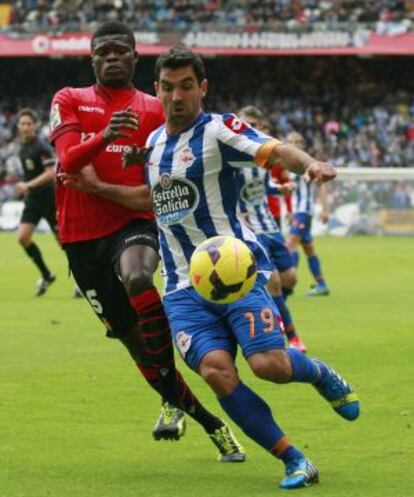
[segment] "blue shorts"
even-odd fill
[[[282,234],[279,232],[273,232],[275,233],[263,234],[257,235],[259,242],[264,246],[273,265],[279,272],[285,271],[295,266],[292,256],[287,246]]]
[[[297,213],[293,215],[293,217],[290,230],[290,234],[297,236],[301,239],[301,242],[309,244],[312,243],[313,240],[311,232],[312,219],[312,215],[302,212],[301,213]]]
[[[284,348],[284,339],[280,327],[280,317],[277,308],[267,290],[261,284],[257,284],[248,295],[236,302],[227,305],[210,303],[204,299],[191,287],[164,296],[164,307],[170,323],[175,344],[184,360],[192,369],[197,371],[202,358],[209,352],[216,350],[226,350],[235,357],[239,343],[245,358],[255,353]]]

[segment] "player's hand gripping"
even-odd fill
[[[103,137],[105,141],[110,142],[114,141],[119,138],[130,138],[130,134],[127,133],[126,130],[135,131],[139,128],[139,119],[137,114],[131,111],[131,108],[126,110],[113,113],[109,122],[103,133]]]
[[[59,173],[58,175],[58,179],[63,182],[64,186],[72,188],[84,193],[95,193],[99,190],[100,180],[96,173],[96,172],[92,165],[88,165],[81,169],[79,173],[75,174]]]
[[[148,148],[144,147],[140,148],[136,145],[132,145],[131,149],[123,152],[122,157],[122,168],[125,169],[131,166],[144,163],[146,160],[147,154],[151,151],[152,147]]]
[[[305,181],[314,182],[320,184],[333,180],[337,175],[337,174],[334,168],[330,163],[318,161],[313,161],[307,168],[304,174]]]

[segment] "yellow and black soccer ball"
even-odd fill
[[[234,302],[248,294],[255,284],[257,273],[256,261],[252,252],[244,242],[232,236],[216,236],[206,240],[198,246],[192,255],[190,263],[190,279],[194,288],[201,296],[209,301],[220,304],[228,304]]]

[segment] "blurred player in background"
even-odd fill
[[[280,229],[282,230],[282,201],[284,201],[287,214],[288,221],[290,224],[292,211],[292,196],[290,191],[286,191],[285,193],[273,194],[268,193],[267,197],[268,197],[269,208]],[[286,183],[290,183],[291,181],[289,174],[281,165],[274,165],[270,171],[271,178],[278,184],[282,185]],[[264,119],[262,123],[261,131],[272,136],[272,128],[271,124],[268,120]],[[283,289],[284,296],[286,297],[292,293],[289,289]]]
[[[52,283],[56,280],[55,274],[48,268],[38,247],[32,240],[33,232],[42,218],[46,220],[59,243],[57,232],[57,220],[55,202],[55,158],[53,149],[47,142],[39,138],[37,132],[38,117],[32,109],[25,108],[20,110],[17,117],[17,125],[19,137],[21,143],[19,158],[23,168],[23,181],[19,181],[16,185],[16,195],[25,197],[25,205],[18,230],[18,241],[28,255],[39,269],[41,276],[37,283],[36,295],[40,296],[44,294]],[[78,298],[82,297],[81,291],[75,286],[73,297]]]
[[[240,188],[239,207],[244,219],[247,224],[257,236],[259,241],[266,249],[274,268],[272,275],[268,284],[268,288],[280,312],[289,346],[294,347],[302,352],[306,352],[306,346],[298,335],[290,312],[282,292],[282,280],[284,283],[283,287],[291,292],[297,280],[295,264],[277,223],[270,212],[267,193],[290,193],[292,182],[281,185],[271,182],[270,172],[262,168],[247,167],[240,170],[239,179]],[[253,106],[246,106],[239,111],[239,117],[251,126],[262,131],[262,124],[263,114],[259,109]]]
[[[38,119],[36,114],[31,108],[24,108],[18,113],[17,120],[18,133],[21,144],[19,156],[23,169],[23,181],[19,181],[16,185],[16,195],[24,197],[24,208],[17,234],[19,243],[41,273],[41,277],[38,281],[36,295],[40,296],[44,294],[56,278],[54,273],[48,267],[38,246],[32,239],[36,227],[42,218],[46,220],[52,232],[56,235],[57,227],[55,200],[55,186],[54,155],[52,147],[37,136],[37,125]]]
[[[312,229],[312,219],[314,214],[315,192],[315,185],[305,181],[303,177],[296,175],[295,180],[297,186],[296,190],[292,193],[293,203],[293,213],[290,231],[288,239],[288,246],[292,253],[296,267],[299,262],[299,255],[298,248],[300,243],[306,255],[310,272],[315,280],[315,284],[307,296],[325,296],[330,294],[328,286],[322,272],[320,260],[316,252],[313,244]],[[322,206],[321,218],[322,222],[327,223],[329,217],[328,204],[326,185],[319,185],[319,196]],[[303,136],[296,132],[292,132],[287,137],[287,142],[297,147],[302,150],[305,148],[305,142]]]
[[[159,261],[158,248],[158,235],[151,202],[145,199],[134,212],[110,200],[69,188],[59,181],[57,195],[59,234],[74,277],[96,314],[106,327],[108,336],[119,339],[126,348],[149,384],[160,393],[165,402],[158,422],[153,432],[154,438],[178,438],[183,435],[185,428],[183,413],[172,405],[179,406],[201,424],[219,450],[221,461],[237,462],[245,460],[245,454],[227,425],[204,408],[193,394],[175,367],[172,339],[168,321],[153,279]],[[87,88],[63,88],[53,98],[50,121],[51,137],[57,150],[60,172],[70,174],[77,174],[90,163],[100,178],[113,183],[124,193],[135,187],[146,192],[144,166],[137,146],[142,147],[150,133],[164,122],[164,113],[159,100],[136,89],[131,82],[138,57],[134,34],[124,23],[109,22],[96,29],[91,41],[92,63],[97,83]],[[122,158],[124,153],[130,154],[136,161],[136,165],[128,169],[123,169]]]

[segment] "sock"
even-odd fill
[[[218,429],[224,426],[224,422],[219,418],[215,416],[204,408],[189,388],[185,381],[178,370],[176,370],[177,391],[178,391],[179,398],[178,402],[169,400],[164,397],[160,380],[161,376],[158,368],[150,367],[145,366],[142,362],[138,361],[135,363],[149,385],[161,395],[163,403],[167,401],[170,402],[177,407],[183,410],[202,426],[208,434],[212,434]]]
[[[163,308],[160,297],[156,289],[153,288],[129,299],[131,305],[136,311],[138,315],[138,322],[137,324],[140,328],[140,338],[143,344],[143,349],[146,356],[149,356],[146,364],[158,370],[159,374],[158,381],[164,398],[173,403],[177,402],[178,396],[172,340],[168,321]]]
[[[283,460],[285,463],[293,458],[304,457],[302,453],[293,447],[287,439],[282,431],[273,418],[270,408],[265,401],[245,385],[241,381],[229,396],[219,399],[219,401],[222,407],[232,420],[252,439],[273,455]]]
[[[286,466],[289,462],[293,460],[298,459],[305,457],[303,453],[290,444],[290,441],[286,437],[282,437],[276,445],[271,449],[271,453],[276,457],[282,460]]]
[[[42,277],[45,279],[49,279],[51,275],[51,272],[45,264],[40,250],[37,245],[33,241],[28,246],[24,248],[26,254],[30,257],[41,273]]]
[[[317,282],[318,283],[325,285],[326,284],[322,276],[319,258],[315,255],[308,258],[308,262],[309,268],[313,276]]]
[[[298,267],[299,261],[299,253],[296,249],[295,251],[292,251],[291,253],[293,261],[295,267]]]
[[[292,348],[288,348],[290,349],[286,349],[286,353],[290,356],[292,367],[292,377],[291,382],[300,382],[314,384],[318,381],[321,375],[321,372],[318,366],[309,358],[301,352]]]
[[[138,296],[130,298],[130,302],[139,315],[140,337],[143,343],[142,352],[146,356],[145,361],[137,362],[138,367],[149,384],[160,393],[163,398],[187,413],[202,425],[209,434],[224,425],[222,421],[205,409],[194,395],[175,366],[173,345],[169,325],[158,291],[154,288],[146,291]]]
[[[284,324],[284,332],[289,341],[293,337],[297,336],[295,328],[293,324],[292,318],[289,310],[282,295],[272,296],[273,299],[277,306]]]
[[[293,294],[293,289],[285,287],[282,287],[282,294],[285,300],[287,300],[288,297]]]

